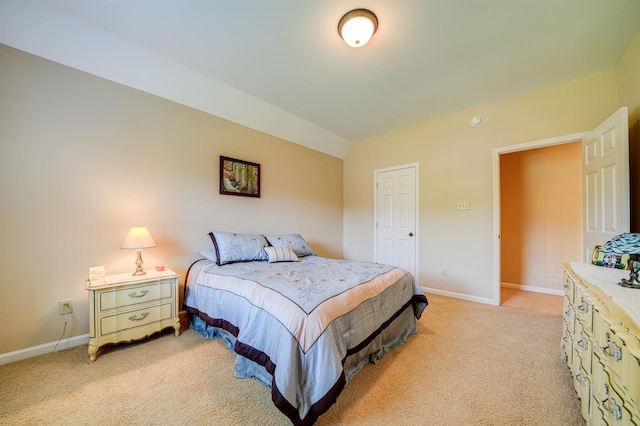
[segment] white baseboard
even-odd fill
[[[3,365],[15,362],[53,352],[54,349],[59,341],[57,341],[22,349],[17,351],[0,354],[0,365]],[[89,342],[89,333],[78,336],[76,336],[61,340],[56,350],[58,351],[86,344]]]
[[[442,290],[425,287],[421,287],[425,293],[430,293],[463,300],[481,303],[494,305],[493,299],[488,298],[484,298],[453,292]]]
[[[514,284],[509,283],[501,282],[501,286],[503,287],[520,290],[548,294],[560,296],[564,296],[564,290],[559,290],[544,288]]]

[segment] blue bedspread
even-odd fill
[[[297,262],[273,263],[258,261],[219,266],[204,260],[192,265],[187,282],[186,309],[195,316],[191,326],[207,337],[224,337],[237,354],[236,377],[255,377],[272,388],[273,403],[296,424],[311,424],[331,406],[348,381],[368,362],[374,362],[394,347],[404,342],[409,334],[416,332],[416,322],[428,302],[415,279],[404,270],[385,265],[308,256]]]

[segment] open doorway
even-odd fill
[[[526,292],[539,298],[549,295],[557,297],[563,295],[561,262],[581,259],[582,238],[581,139],[584,134],[575,134],[561,137],[494,149],[494,228],[496,232],[496,242],[494,246],[494,305],[502,305],[502,285],[505,284],[505,296],[517,290],[520,297]]]

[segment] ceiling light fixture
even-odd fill
[[[376,15],[372,12],[366,9],[356,9],[347,13],[339,20],[338,31],[342,39],[351,47],[361,47],[367,44],[377,29],[378,23]]]

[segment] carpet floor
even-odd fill
[[[428,294],[430,303],[418,324],[418,333],[375,364],[366,365],[346,387],[335,405],[317,421],[316,425],[585,425],[567,365],[561,361],[562,316],[506,306],[491,306]],[[88,365],[87,345],[6,365],[0,367],[0,425],[286,425],[291,423],[271,403],[270,390],[255,380],[233,378],[234,355],[220,339],[206,340],[192,330],[187,330],[178,338],[169,331],[137,343],[109,346],[99,351],[97,362]]]

